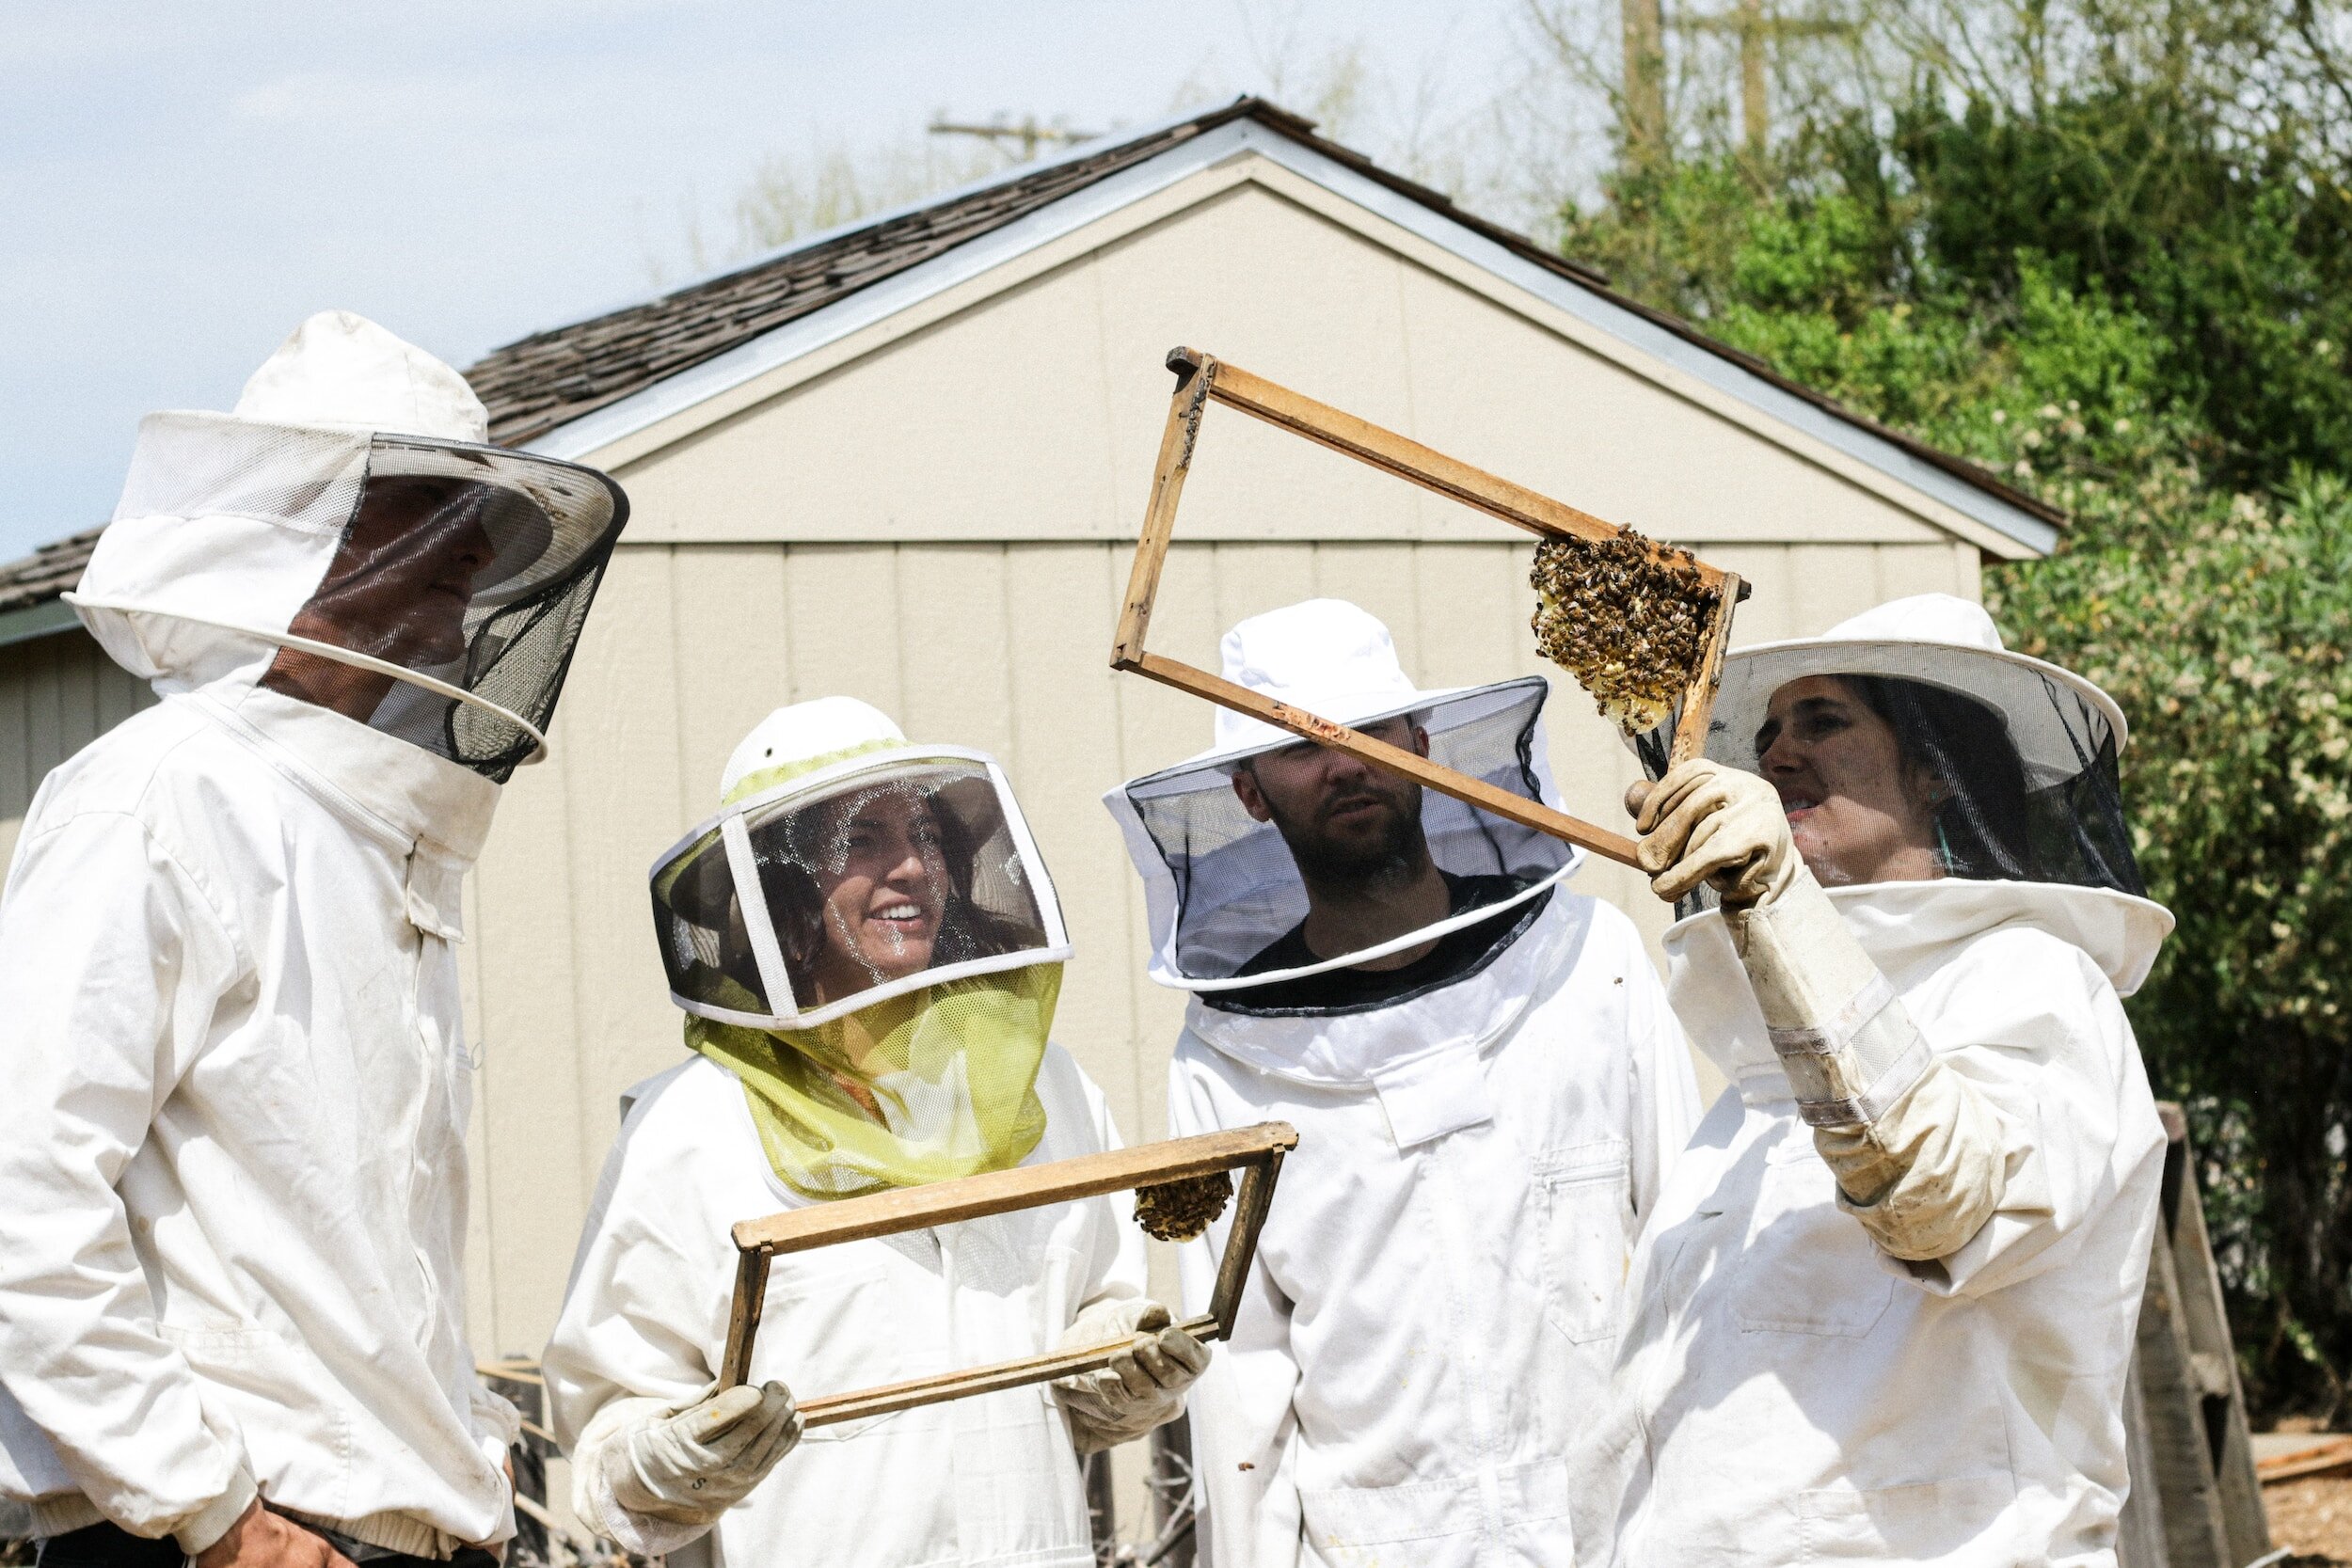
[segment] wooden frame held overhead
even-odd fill
[[[1145,640],[1173,531],[1177,507],[1208,404],[1218,402],[1543,537],[1615,541],[1624,531],[1613,524],[1198,351],[1179,347],[1167,359],[1178,381],[1163,434],[1147,512],[1115,638],[1112,668],[1136,673],[1347,753],[1481,809],[1630,865],[1636,864],[1633,839],[1480,780],[1193,666],[1146,650]],[[1749,590],[1738,576],[1694,560],[1703,585],[1718,590],[1696,672],[1678,705],[1671,760],[1679,763],[1698,754],[1707,732],[1736,604]]]
[[[720,1386],[731,1388],[747,1381],[772,1257],[1239,1169],[1242,1175],[1208,1312],[1176,1324],[1198,1339],[1228,1338],[1284,1155],[1296,1147],[1296,1132],[1286,1123],[1270,1123],[825,1203],[739,1223],[732,1228],[739,1262]],[[1133,1342],[1122,1339],[802,1402],[798,1405],[806,1427],[823,1426],[1100,1370]]]

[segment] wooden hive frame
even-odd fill
[[[834,1201],[739,1223],[732,1228],[739,1260],[720,1386],[731,1388],[747,1381],[772,1257],[1240,1169],[1243,1173],[1208,1312],[1175,1325],[1200,1339],[1228,1338],[1284,1155],[1296,1147],[1297,1135],[1287,1123],[1270,1123]],[[814,1428],[1100,1370],[1133,1342],[1127,1336],[1118,1340],[800,1402],[803,1423]]]
[[[1543,537],[1608,541],[1623,536],[1617,526],[1193,349],[1178,347],[1167,358],[1177,379],[1111,657],[1113,669],[1138,673],[1343,752],[1483,810],[1634,866],[1635,840],[1486,783],[1145,647],[1145,639],[1172,535],[1179,500],[1208,404],[1220,403]],[[1739,576],[1693,560],[1703,584],[1718,591],[1702,644],[1702,660],[1679,702],[1670,762],[1679,763],[1699,754],[1708,728],[1736,605],[1749,591]]]

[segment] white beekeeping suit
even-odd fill
[[[1694,1038],[1733,1082],[1674,1171],[1633,1265],[1636,1296],[1607,1410],[1578,1456],[1578,1524],[1592,1562],[1685,1567],[1771,1562],[2110,1564],[2127,1477],[2122,1403],[2155,1218],[2165,1136],[2120,998],[2144,980],[2171,917],[2141,896],[2116,787],[2123,717],[2103,691],[2067,672],[2006,651],[1979,607],[1934,594],[1883,606],[1820,637],[1732,655],[1708,758],[1669,772],[1642,814],[1645,862],[1671,895],[1701,889],[1708,905],[1669,930],[1670,998]]]
[[[0,907],[0,1065],[11,1100],[0,1171],[0,1492],[27,1503],[42,1537],[96,1529],[119,1554],[151,1543],[169,1559],[278,1525],[241,1517],[258,1497],[359,1543],[432,1558],[512,1533],[505,1456],[516,1418],[481,1386],[464,1336],[462,1264],[470,1060],[459,1007],[460,882],[487,832],[500,781],[539,745],[567,656],[627,509],[616,486],[590,470],[482,446],[487,417],[457,373],[360,317],[328,312],[305,323],[250,381],[233,414],[161,413],[145,420],[122,499],[72,600],[94,637],[163,696],[52,772],[26,816]]]
[[[1564,845],[1432,792],[1422,793],[1220,708],[1213,751],[1108,795],[1150,895],[1156,980],[1193,992],[1171,1068],[1169,1118],[1177,1136],[1281,1118],[1298,1129],[1228,1344],[1190,1402],[1205,1560],[1215,1568],[1523,1563],[1565,1568],[1574,1561],[1565,1463],[1572,1437],[1606,1387],[1628,1255],[1697,1112],[1690,1054],[1633,927],[1620,911],[1563,886],[1581,859]],[[1457,690],[1420,691],[1403,673],[1386,627],[1352,605],[1324,599],[1241,622],[1223,642],[1227,678],[1409,747],[1521,795],[1553,803],[1539,716],[1549,688],[1540,677]],[[1183,1253],[1187,1310],[1205,1303],[1227,1225]],[[1427,889],[1423,913],[1349,932],[1347,884],[1363,908]]]
[[[1208,1353],[1168,1322],[1144,1296],[1143,1238],[1107,1196],[774,1258],[747,1386],[713,1394],[728,1337],[734,1224],[779,1210],[1118,1148],[1104,1097],[1048,1035],[1069,944],[1051,884],[1000,767],[978,752],[909,742],[889,719],[858,701],[832,697],[776,711],[739,746],[723,778],[723,811],[657,861],[652,879],[661,954],[694,1057],[638,1088],[598,1188],[545,1366],[556,1431],[573,1456],[577,1512],[608,1538],[637,1554],[706,1553],[719,1564],[1091,1568],[1093,1553],[1079,1459],[1173,1418]],[[794,1398],[837,1394],[1120,1338],[1133,1349],[1106,1371],[803,1431]]]

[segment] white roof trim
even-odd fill
[[[1127,205],[1160,191],[1242,148],[1246,121],[1217,127],[981,236],[558,427],[525,444],[522,451],[576,461],[1021,256],[1077,230]]]
[[[1251,126],[1255,151],[1657,358],[1855,459],[1879,469],[2041,554],[2053,552],[2060,536],[2054,526],[1786,389],[1552,270],[1541,266],[1401,193],[1359,173],[1290,138]]]
[[[1215,106],[1183,110],[1139,127],[1114,130],[1054,152],[889,208],[869,213],[819,231],[800,235],[750,259],[719,267],[665,291],[664,297],[712,283],[856,233],[1022,179],[1028,179],[1064,165],[1089,159],[1126,144],[1144,141],[1215,112]],[[615,310],[644,303],[641,296],[617,302]]]
[[[1691,377],[1874,469],[2042,556],[2056,549],[2059,532],[2053,525],[1669,330],[1562,274],[1535,263],[1403,193],[1398,192],[1246,117],[1217,126],[1001,228],[544,434],[523,450],[576,461],[1076,230],[1245,150],[1252,151]]]

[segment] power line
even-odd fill
[[[1033,115],[1012,124],[1000,115],[995,120],[985,124],[953,122],[942,118],[933,120],[927,129],[932,135],[966,135],[987,140],[995,145],[1013,140],[1020,142],[1022,161],[1034,160],[1041,144],[1070,145],[1092,139],[1098,133],[1073,130],[1058,124],[1041,124]]]

